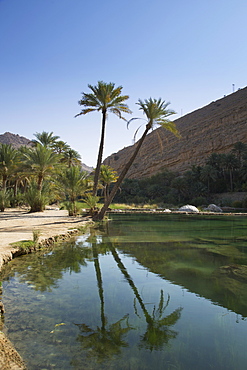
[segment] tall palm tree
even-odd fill
[[[104,205],[100,211],[98,215],[95,216],[95,219],[102,220],[109,206],[118,190],[128,171],[135,159],[142,145],[145,138],[150,130],[154,128],[157,124],[162,127],[171,132],[177,136],[179,136],[178,132],[174,123],[168,120],[167,117],[176,113],[172,110],[166,109],[169,104],[159,98],[160,99],[154,99],[150,98],[143,101],[140,98],[137,104],[139,105],[139,109],[142,110],[146,117],[147,122],[145,130],[142,136],[136,145],[134,152],[125,166],[122,171],[111,192],[109,196],[104,203]],[[133,119],[129,121],[130,123]]]
[[[114,83],[106,83],[102,81],[98,81],[98,83],[96,86],[88,85],[88,86],[92,92],[90,93],[83,93],[82,99],[78,102],[80,106],[86,107],[79,113],[75,117],[96,111],[100,111],[102,115],[101,136],[96,167],[94,177],[93,197],[96,195],[100,172],[100,167],[102,162],[104,145],[105,131],[107,115],[108,111],[109,112],[116,114],[119,118],[124,119],[124,117],[122,117],[122,113],[131,113],[131,112],[127,105],[124,102],[130,97],[127,95],[121,95],[122,91],[122,86],[116,87]]]

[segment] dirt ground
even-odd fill
[[[29,214],[27,209],[8,209],[0,214],[0,270],[4,263],[6,263],[11,260],[16,249],[11,244],[11,243],[23,240],[33,240],[33,230],[40,230],[40,241],[50,237],[64,234],[66,235],[70,229],[76,229],[84,226],[91,221],[88,219],[77,217],[68,217],[68,212],[65,210],[60,210],[55,208],[45,209],[44,212]],[[21,358],[5,335],[4,332],[0,331],[0,370],[22,370],[26,368]]]

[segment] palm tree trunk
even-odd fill
[[[150,126],[148,123],[144,132],[140,140],[139,141],[137,146],[133,154],[125,166],[120,175],[108,197],[105,201],[104,205],[101,209],[98,215],[95,215],[95,220],[99,221],[103,219],[106,212],[114,197],[118,190],[128,171],[135,159],[138,153],[147,134],[150,128]]]
[[[109,247],[114,258],[120,270],[128,282],[143,311],[147,323],[151,323],[152,322],[152,318],[149,314],[137,289],[131,277],[128,273],[127,270],[121,260],[116,251],[115,247],[110,244]]]
[[[97,192],[97,188],[99,180],[100,170],[101,165],[102,161],[104,144],[105,133],[106,117],[106,110],[103,110],[102,113],[102,124],[101,137],[98,155],[97,161],[97,165],[95,170],[94,179],[93,191],[92,195],[95,196]]]
[[[101,329],[104,331],[106,327],[106,319],[104,311],[104,299],[103,288],[103,284],[100,266],[98,256],[97,248],[95,244],[93,242],[92,247],[94,261],[94,265],[96,273],[98,288],[101,305],[101,325],[102,323]]]

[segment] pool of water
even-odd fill
[[[49,251],[19,257],[8,264],[2,272],[3,286],[2,299],[6,310],[3,326],[9,337],[25,360],[29,370],[112,369],[247,369],[246,343],[247,339],[247,217],[182,215],[133,215],[121,214],[112,216],[110,221],[99,229],[92,229],[72,242],[62,244]]]

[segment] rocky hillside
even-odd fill
[[[13,134],[9,132],[5,132],[5,133],[0,135],[0,143],[6,144],[10,144],[15,148],[17,149],[18,148],[21,146],[26,146],[30,145],[30,140],[22,136],[20,136],[17,134]]]
[[[182,137],[179,139],[169,133],[162,128],[159,128],[148,135],[145,140],[139,154],[128,173],[128,178],[139,178],[151,176],[166,169],[182,173],[187,170],[193,165],[203,165],[212,152],[221,153],[229,152],[236,142],[240,141],[247,144],[247,87],[216,101],[215,101],[204,107],[182,117],[174,121]],[[114,168],[119,173],[135,148],[136,144],[125,148],[105,159],[104,163]]]

